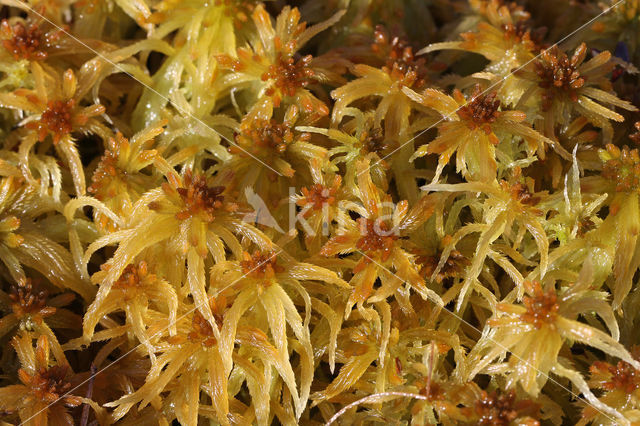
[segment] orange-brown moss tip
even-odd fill
[[[385,62],[382,70],[388,74],[393,80],[404,86],[420,89],[424,86],[428,77],[425,58],[416,58],[413,51],[407,40],[400,37],[392,37],[383,26],[379,25],[375,28],[374,37],[374,42],[371,47],[372,52],[382,58]]]
[[[491,123],[495,122],[500,114],[498,110],[500,106],[500,100],[496,98],[496,92],[492,92],[484,94],[480,86],[476,85],[470,101],[465,105],[459,108],[457,112],[458,116],[472,129],[479,127],[483,128],[487,134],[491,134]],[[453,96],[464,101],[464,97],[460,91],[456,91]],[[496,136],[493,141],[496,145],[499,141]]]
[[[429,88],[421,94],[407,90],[404,92],[418,102],[436,111],[444,118],[436,122],[438,137],[429,143],[418,148],[410,158],[414,159],[429,154],[439,154],[439,164],[433,181],[438,179],[443,168],[449,161],[454,153],[456,154],[456,171],[462,173],[469,181],[490,181],[495,179],[497,168],[495,156],[495,148],[504,138],[515,137],[524,139],[527,143],[527,151],[532,155],[536,150],[544,155],[544,144],[553,144],[552,141],[532,129],[526,121],[526,114],[521,111],[500,109],[501,102],[496,97],[496,93],[483,91],[480,86],[476,85],[472,94],[466,97],[457,89],[449,96],[437,90]]]
[[[204,318],[200,312],[195,312],[192,318],[192,325],[191,323],[192,331],[188,334],[188,338],[193,342],[201,343],[204,347],[211,347],[217,344],[217,340],[214,334],[212,326],[208,320]]]
[[[520,319],[526,322],[534,325],[538,329],[544,326],[549,326],[553,327],[555,322],[557,313],[559,309],[557,302],[557,296],[554,289],[550,289],[544,292],[539,281],[525,282],[525,287],[531,295],[523,297],[523,302],[527,311],[520,315]]]
[[[265,93],[269,96],[272,96],[279,92],[286,96],[291,97],[295,96],[298,89],[307,87],[315,73],[310,66],[312,58],[310,54],[298,60],[290,57],[283,57],[282,53],[279,53],[274,64],[269,65],[268,70],[261,75],[262,81],[274,80],[274,87],[267,89]],[[278,107],[281,101],[280,97],[277,97],[273,104]]]
[[[34,22],[29,23],[15,22],[12,26],[7,19],[3,19],[0,23],[0,34],[4,48],[17,60],[23,59],[30,60],[42,60],[46,59],[48,55],[47,50],[55,40],[58,37],[51,34],[44,35],[38,24]]]
[[[78,89],[76,76],[72,70],[68,69],[64,73],[61,78],[59,87],[46,88],[45,93],[32,93],[19,91],[14,94],[22,97],[31,104],[30,110],[40,114],[39,120],[28,123],[26,127],[35,131],[40,141],[44,141],[47,136],[51,136],[55,144],[59,143],[62,139],[70,137],[72,132],[79,132],[87,129],[86,125],[95,117],[101,115],[105,110],[104,106],[98,104],[90,107],[80,107],[76,98]],[[37,65],[34,69],[34,73],[39,74],[43,71]]]
[[[539,421],[537,420],[540,416],[539,412],[540,408],[538,404],[530,400],[517,400],[515,391],[511,390],[501,393],[494,391],[490,393],[482,391],[480,397],[475,402],[472,416],[477,417],[477,424],[484,425],[504,426],[512,424],[518,419],[520,419],[520,424],[526,424],[530,426],[539,426]]]
[[[589,369],[593,381],[597,381],[602,389],[609,391],[619,390],[626,394],[630,394],[640,387],[640,378],[636,369],[629,364],[623,361],[619,361],[615,366],[605,362],[597,361]]]
[[[207,219],[213,220],[215,210],[219,209],[222,205],[225,197],[221,195],[225,188],[221,186],[208,187],[205,176],[199,176],[193,177],[191,171],[186,172],[184,178],[184,187],[180,187],[176,189],[184,204],[185,208],[176,214],[176,219],[183,220],[198,214],[204,214]]]
[[[162,184],[162,189],[167,197],[172,203],[171,209],[176,211],[174,215],[176,219],[181,221],[193,218],[197,218],[205,222],[213,222],[220,212],[225,213],[234,211],[237,207],[236,203],[225,201],[224,195],[225,187],[217,185],[211,187],[207,180],[206,176],[199,174],[194,174],[190,168],[185,173],[181,181],[175,178],[170,176],[168,182]],[[147,206],[151,209],[163,213],[167,208],[158,202],[152,202]]]
[[[67,408],[76,407],[82,403],[83,398],[71,394],[72,386],[70,379],[72,373],[67,365],[50,361],[49,344],[47,337],[43,335],[38,337],[35,351],[32,345],[32,336],[28,334],[13,338],[12,345],[18,354],[21,366],[17,373],[20,384],[12,385],[0,389],[0,409],[7,411],[17,411],[21,422],[31,421],[35,423],[46,424],[48,418],[55,418],[64,424],[71,424],[73,419]]]
[[[549,109],[557,92],[561,92],[573,102],[578,101],[578,89],[584,86],[585,80],[579,72],[579,68],[586,56],[587,50],[586,44],[582,43],[575,51],[571,58],[570,58],[555,45],[548,49],[542,50],[540,59],[534,63],[536,73],[540,79],[539,86],[545,90],[542,106],[545,110]]]
[[[420,250],[416,252],[416,262],[420,267],[420,273],[424,280],[431,280],[435,272],[435,282],[440,283],[448,279],[463,278],[466,267],[470,265],[469,259],[458,250],[453,249],[449,252],[445,261],[442,267],[438,268],[442,256],[444,255],[443,250],[438,250],[434,255],[429,255]]]
[[[637,149],[629,149],[626,145],[621,149],[612,144],[608,144],[605,150],[601,150],[599,154],[603,164],[602,176],[615,184],[616,191],[621,192],[629,192],[636,191],[640,186],[640,156]]]
[[[337,194],[339,190],[341,182],[340,176],[336,175],[330,187],[320,184],[314,184],[309,187],[304,187],[301,189],[302,195],[296,202],[297,205],[303,208],[310,205],[311,211],[306,212],[307,215],[311,214],[313,210],[321,210],[326,207],[333,206],[337,200]]]
[[[247,120],[242,122],[240,131],[235,138],[237,145],[233,145],[229,148],[230,152],[243,157],[251,157],[258,162],[259,167],[265,163],[286,177],[293,177],[295,171],[287,161],[287,151],[291,149],[295,143],[306,143],[310,138],[309,134],[295,131],[293,127],[294,122],[288,121],[281,123],[273,119],[267,120],[247,116]],[[295,108],[292,112],[293,121],[298,114]]]
[[[277,253],[264,253],[256,251],[251,255],[245,251],[243,254],[243,259],[240,263],[243,273],[247,276],[259,280],[264,280],[264,285],[270,285],[270,281],[274,279],[277,272],[282,272],[286,269],[280,265],[278,265],[277,257]]]
[[[590,377],[589,384],[590,386],[603,391],[602,401],[624,413],[631,413],[638,408],[638,390],[640,387],[640,377],[638,377],[638,370],[625,361],[619,361],[614,364],[603,361],[595,361],[589,368]],[[583,410],[579,425],[602,421],[603,415],[592,407],[586,406]],[[632,349],[636,360],[638,357],[638,349],[636,345]]]
[[[21,279],[16,285],[12,286],[9,296],[12,302],[11,308],[16,317],[20,319],[28,315],[38,322],[42,322],[43,318],[52,315],[56,312],[56,308],[47,305],[48,294],[46,290],[41,290],[35,287],[30,278]]]

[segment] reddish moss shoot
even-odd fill
[[[48,294],[46,290],[40,290],[33,284],[31,279],[27,278],[19,281],[17,285],[13,285],[9,296],[12,302],[11,307],[13,312],[19,319],[29,315],[37,314],[37,321],[43,318],[54,314],[57,308],[47,306],[47,302]]]
[[[527,311],[520,316],[521,320],[533,324],[538,330],[546,325],[553,326],[559,309],[557,302],[557,297],[555,289],[550,288],[546,293],[543,290],[539,281],[525,282],[525,286],[532,296],[524,296],[523,301]]]

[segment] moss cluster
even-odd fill
[[[0,421],[7,425],[172,424],[269,425],[273,424],[640,425],[640,355],[638,270],[640,266],[640,80],[640,1],[377,0],[0,0]]]

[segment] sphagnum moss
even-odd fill
[[[640,173],[637,69],[640,64],[638,1],[630,0],[597,17],[611,2],[509,2],[498,0],[383,1],[126,0],[0,1],[0,398],[0,421],[10,424],[218,424],[223,425],[338,424],[640,425],[637,286],[640,263]],[[574,31],[568,13],[592,22],[559,46],[553,37]]]

